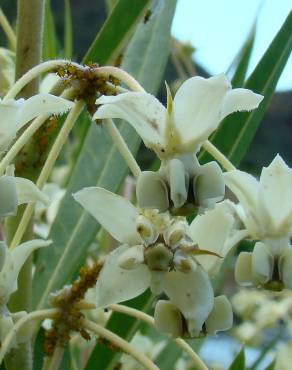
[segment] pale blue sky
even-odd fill
[[[183,41],[190,41],[196,48],[196,58],[212,75],[226,71],[241,46],[244,42],[254,20],[261,1],[262,0],[178,0],[175,18],[173,23],[172,32],[174,36]],[[292,0],[264,0],[259,15],[257,33],[255,45],[251,60],[249,72],[252,71],[283,23],[288,14],[291,9]],[[277,87],[278,90],[285,90],[292,89],[292,56],[289,60],[282,75]]]

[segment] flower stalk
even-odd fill
[[[78,101],[72,109],[68,115],[67,119],[66,119],[62,128],[59,133],[57,138],[54,143],[46,161],[36,183],[36,186],[41,189],[45,184],[48,178],[58,156],[68,136],[84,106],[84,102]],[[33,204],[29,204],[26,208],[24,212],[13,239],[10,245],[10,248],[13,249],[18,245],[25,232],[31,218],[33,211]]]
[[[16,49],[16,37],[14,32],[9,22],[2,9],[0,7],[0,24],[11,46],[11,48],[14,52]]]

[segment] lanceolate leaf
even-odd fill
[[[235,358],[231,365],[230,366],[228,370],[245,370],[245,357],[244,348],[241,349],[241,350]]]
[[[70,0],[64,0],[64,57],[70,59],[72,58],[73,41],[73,37],[72,18]]]
[[[258,109],[248,113],[244,112],[240,112],[234,113],[223,120],[219,129],[212,137],[212,141],[237,167],[245,154],[253,138],[267,108],[271,99],[277,83],[288,59],[291,52],[292,44],[292,35],[291,31],[292,25],[292,11],[284,23],[276,36],[251,75],[245,84],[244,87],[264,95],[264,99]],[[210,156],[203,152],[200,156],[200,160],[203,162],[210,160]]]
[[[233,88],[237,87],[241,87],[244,83],[252,52],[254,44],[256,33],[256,21],[255,21],[243,46],[238,55],[234,64],[236,66],[231,82]]]
[[[47,297],[50,292],[60,288],[65,284],[72,280],[72,276],[84,261],[87,248],[93,240],[99,228],[97,222],[73,200],[72,193],[86,186],[101,186],[115,192],[119,187],[127,172],[127,167],[104,130],[100,127],[91,125],[80,153],[68,186],[67,192],[62,202],[49,236],[53,240],[53,244],[47,253],[40,253],[37,262],[37,269],[34,280],[34,306],[40,308],[47,305]],[[142,23],[129,47],[125,61],[124,68],[132,73],[144,86],[149,91],[154,93],[159,87],[168,55],[170,26],[175,7],[175,0],[170,1],[146,24]],[[126,122],[118,125],[124,138],[132,151],[136,152],[140,143],[140,139]]]
[[[57,51],[57,39],[54,20],[52,13],[51,8],[50,0],[46,0],[45,3],[44,29],[43,36],[43,57],[45,60],[49,59],[53,59],[57,57],[58,52]]]
[[[139,20],[145,13],[151,2],[150,0],[137,0],[133,1],[125,0],[118,0],[116,3],[110,15],[99,32],[82,61],[83,63],[94,62],[101,64],[111,64],[121,51],[121,50]]]

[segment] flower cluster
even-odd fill
[[[232,308],[226,296],[215,297],[210,278],[218,273],[221,264],[231,249],[244,239],[257,241],[252,252],[242,252],[236,261],[235,278],[239,284],[256,286],[274,290],[291,289],[292,279],[291,271],[292,253],[290,242],[292,226],[292,171],[278,155],[268,167],[263,170],[259,181],[250,175],[238,170],[229,171],[224,174],[216,161],[201,165],[197,158],[197,153],[208,137],[219,125],[221,120],[232,112],[255,109],[264,97],[245,89],[233,89],[224,74],[207,79],[195,76],[184,82],[173,99],[167,85],[167,109],[152,95],[145,93],[127,92],[114,96],[103,96],[97,99],[98,108],[92,119],[104,119],[119,118],[127,120],[141,137],[147,147],[153,150],[162,162],[158,172],[144,171],[138,176],[136,185],[137,207],[126,199],[101,188],[85,188],[74,194],[74,198],[121,244],[108,255],[97,283],[97,306],[103,307],[135,297],[149,288],[158,298],[155,307],[154,318],[158,329],[175,337],[182,336],[196,337],[229,329],[232,324]],[[189,225],[184,215],[185,206],[198,212]],[[233,192],[239,203],[223,200],[225,193],[225,185]]]

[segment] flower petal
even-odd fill
[[[252,285],[252,253],[246,252],[241,252],[238,257],[235,266],[235,279],[238,284],[244,286],[248,286]]]
[[[257,94],[252,91],[248,89],[241,88],[237,88],[227,92],[224,98],[221,113],[221,119],[225,118],[228,115],[234,112],[239,111],[249,111],[257,108],[260,103],[264,98],[264,96]]]
[[[194,146],[199,144],[207,139],[210,134],[216,129],[220,122],[220,114],[222,103],[226,93],[232,87],[224,74],[223,74],[206,79],[201,77],[193,77],[185,81],[176,93],[173,104],[173,117],[174,123],[184,142],[192,142]]]
[[[3,217],[11,216],[16,214],[18,202],[18,198],[15,179],[14,176],[9,176],[5,175],[0,177],[0,216]]]
[[[131,270],[126,270],[119,267],[119,260],[121,256],[128,248],[127,246],[123,245],[111,252],[107,257],[104,265],[98,278],[96,287],[97,291],[97,307],[105,307],[111,304],[117,303],[131,299],[141,294],[149,287],[150,281],[150,273],[146,265],[140,265],[136,268]]]
[[[169,206],[168,191],[166,184],[160,175],[156,172],[148,171],[142,171],[137,180],[136,189],[136,194],[138,203],[140,207],[145,208],[152,208],[157,209],[161,212],[165,212]]]
[[[21,108],[18,118],[17,127],[19,129],[32,119],[42,114],[62,114],[66,112],[74,106],[74,102],[68,100],[61,97],[43,93],[44,94],[38,94],[33,96],[26,100],[22,101]]]
[[[233,323],[233,314],[232,307],[229,301],[226,296],[222,295],[214,298],[214,306],[209,316],[206,321],[206,330],[209,335],[215,335],[219,331],[223,331],[227,330],[231,328]]]
[[[96,187],[89,187],[81,190],[74,194],[73,195],[74,199],[79,203],[117,240],[123,243],[132,245],[138,244],[142,241],[136,230],[136,220],[139,214],[137,208],[134,206],[126,199],[102,188]]]
[[[228,207],[224,202],[216,205],[215,209],[206,212],[205,214],[197,216],[192,222],[189,228],[190,235],[195,243],[197,243],[200,249],[204,249],[215,253],[224,258],[220,258],[210,255],[200,256],[196,256],[196,258],[206,271],[211,275],[217,272],[219,267],[228,253],[232,246],[227,242],[233,226],[234,224],[234,219],[232,215],[229,211]]]
[[[269,249],[265,244],[261,242],[257,242],[253,250],[252,255],[251,263],[252,269],[252,273],[253,281],[257,284],[263,284],[271,280],[272,276],[274,261],[273,255],[270,253]]]
[[[214,206],[216,202],[218,202],[224,198],[225,190],[225,185],[222,171],[220,167],[217,162],[213,161],[200,166],[199,175],[194,179],[194,192],[195,198],[200,206],[206,208],[210,208]]]
[[[130,270],[135,269],[144,262],[144,246],[142,245],[138,245],[129,248],[119,256],[118,265],[123,269],[125,269]]]
[[[49,203],[49,197],[44,193],[31,181],[25,178],[17,177],[14,178],[17,192],[18,204],[19,205],[25,203],[27,203],[39,201],[46,205]]]
[[[290,245],[284,252],[281,256],[279,260],[279,270],[281,279],[283,282],[286,289],[288,289],[292,290],[292,268],[291,270],[292,262],[292,248]]]
[[[21,244],[17,247],[11,252],[7,249],[6,257],[4,266],[0,274],[0,304],[6,304],[10,296],[13,292],[17,290],[17,280],[19,272],[26,260],[32,252],[36,249],[48,246],[53,242],[49,240],[36,239]]]
[[[287,232],[291,231],[292,215],[292,169],[290,169],[278,154],[267,168],[263,168],[260,179],[259,198],[258,206],[261,217],[264,221],[268,232],[275,233]]]
[[[1,118],[0,133],[0,152],[6,149],[15,137],[18,130],[31,120],[41,114],[47,113],[56,114],[64,113],[69,109],[73,107],[74,103],[63,98],[48,94],[38,94],[26,100],[22,98],[18,100],[10,99],[2,101],[0,99],[0,114]]]
[[[214,297],[212,286],[207,273],[198,265],[194,263],[191,271],[187,273],[183,273],[178,271],[171,271],[164,274],[164,290],[171,301],[182,313],[185,318],[192,321],[191,328],[191,335],[194,336],[198,335],[202,328],[203,324],[207,318],[213,307]]]
[[[170,335],[174,338],[181,337],[183,334],[183,325],[182,316],[180,312],[176,306],[172,302],[164,300],[159,300],[156,305],[154,315],[155,326],[159,332]]]
[[[165,108],[153,95],[146,93],[140,93],[130,92],[117,95],[118,96],[103,96],[96,100],[96,104],[103,104],[96,112],[92,119],[115,118],[124,119],[129,122],[141,137],[145,144],[145,145],[150,147],[163,145],[163,141],[166,116],[167,113]]]
[[[226,186],[234,193],[240,202],[244,209],[246,213],[246,217],[243,221],[247,229],[252,233],[257,233],[260,227],[259,221],[257,217],[257,209],[256,209],[258,201],[259,184],[257,180],[252,176],[242,171],[235,170],[224,173],[224,178]]]

